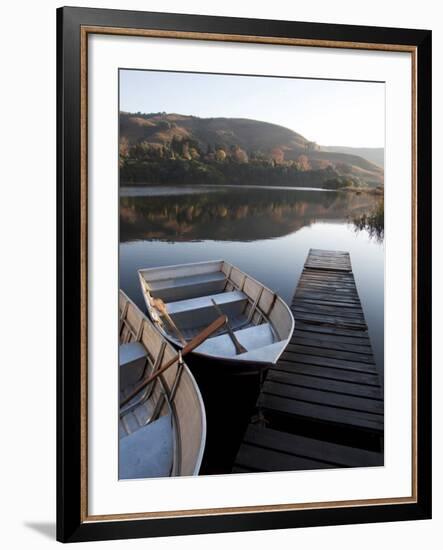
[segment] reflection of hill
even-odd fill
[[[247,189],[249,190],[235,190],[222,192],[188,195],[145,197],[120,197],[120,240],[123,242],[135,240],[164,240],[175,241],[210,240],[248,241],[280,237],[294,232],[315,221],[328,220],[346,220],[351,216],[355,216],[363,213],[374,206],[374,199],[371,195],[348,193]]]

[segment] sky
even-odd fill
[[[360,147],[384,147],[385,92],[383,83],[347,81],[317,80],[308,79],[169,72],[137,70],[120,70],[120,110],[130,112],[164,112],[205,117],[235,117],[255,119],[282,125],[321,145]]]

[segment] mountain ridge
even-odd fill
[[[375,186],[383,183],[384,175],[382,167],[358,154],[358,149],[348,148],[345,152],[331,146],[322,147],[298,133],[284,126],[268,122],[246,118],[213,117],[205,118],[177,113],[132,113],[120,111],[120,155],[124,162],[133,157],[144,160],[194,160],[202,163],[223,162],[231,159],[239,163],[271,163],[280,167],[298,168],[303,171],[333,170],[336,175],[347,176]]]

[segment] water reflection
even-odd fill
[[[370,238],[374,238],[378,242],[383,242],[384,236],[384,200],[383,198],[378,201],[378,203],[367,212],[353,217],[353,224],[356,231],[365,231],[369,234]]]
[[[139,240],[159,240],[173,242],[184,242],[204,240],[233,241],[240,241],[244,242],[281,237],[295,232],[318,221],[343,221],[354,220],[354,224],[357,229],[365,229],[372,220],[369,214],[376,209],[379,198],[371,195],[337,192],[316,192],[299,190],[263,189],[234,189],[230,188],[213,192],[213,190],[194,194],[169,194],[165,196],[123,196],[120,200],[120,242],[127,242]]]

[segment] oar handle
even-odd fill
[[[197,347],[202,344],[205,340],[227,323],[227,318],[225,314],[219,317],[195,337],[188,343],[186,345],[181,352],[182,357],[193,351]],[[180,353],[179,353],[166,363],[162,368],[158,370],[148,378],[143,381],[134,388],[133,391],[120,402],[120,407],[126,404],[146,386],[158,377],[180,359]]]

